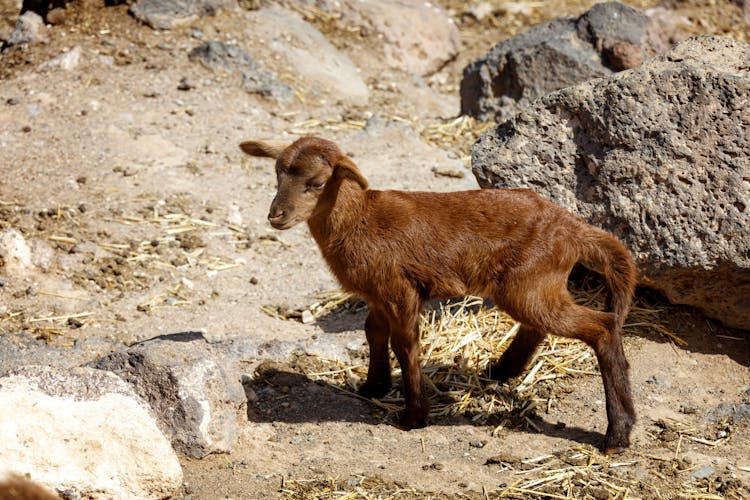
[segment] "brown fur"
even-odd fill
[[[392,387],[388,353],[389,341],[402,369],[406,408],[398,426],[406,430],[425,426],[430,405],[422,384],[419,357],[418,317],[425,300],[474,294],[489,297],[522,325],[517,336],[489,375],[502,381],[520,374],[546,333],[582,340],[594,349],[601,369],[605,389],[608,425],[603,448],[612,453],[628,446],[635,413],[629,387],[628,366],[621,343],[621,327],[629,309],[636,280],[632,258],[620,241],[527,189],[491,190],[439,193],[370,190],[358,168],[331,141],[305,136],[284,149],[277,143],[246,141],[240,147],[249,154],[277,158],[278,191],[269,211],[269,222],[278,229],[286,229],[305,220],[329,267],[344,288],[365,298],[371,309],[364,328],[370,349],[369,372],[359,393],[368,397],[382,397]],[[595,311],[575,304],[567,289],[567,278],[577,261],[602,271],[610,291],[609,312]]]
[[[0,482],[0,500],[59,500],[59,496],[21,476],[17,474],[12,474]]]

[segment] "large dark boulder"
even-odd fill
[[[695,306],[728,325],[750,330],[750,45],[722,37],[700,37],[687,40],[663,56],[650,60],[639,68],[556,92],[539,99],[518,115],[488,132],[472,147],[472,167],[481,187],[531,187],[591,222],[612,232],[629,246],[640,268],[642,283],[661,290],[672,302]]]
[[[488,53],[469,64],[464,70],[461,85],[461,113],[484,119],[500,118],[513,110],[513,105],[519,101],[527,102],[551,92],[594,78],[608,76],[614,72],[638,66],[648,54],[660,49],[648,17],[639,11],[618,2],[599,3],[578,18],[564,17],[536,26],[525,32],[495,45]]]

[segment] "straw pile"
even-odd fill
[[[528,371],[510,392],[485,376],[490,365],[498,359],[510,344],[519,326],[511,317],[477,297],[467,297],[459,300],[443,303],[437,308],[428,309],[421,316],[421,358],[426,384],[434,395],[430,418],[442,418],[461,414],[480,424],[492,424],[496,433],[508,426],[538,429],[532,418],[537,408],[548,409],[556,398],[555,391],[570,392],[570,381],[575,377],[598,375],[598,368],[592,351],[583,343],[575,340],[548,336],[529,364]],[[361,309],[364,305],[348,293],[332,291],[318,296],[319,300],[308,308],[291,311],[265,306],[266,312],[277,317],[312,322],[342,308]],[[330,361],[335,366],[320,372],[305,373],[311,378],[323,380],[354,394],[366,377],[366,365],[346,366],[338,362]],[[655,330],[669,335],[670,340],[683,342],[654,320],[656,310],[643,307],[634,307],[624,330],[653,326]],[[600,309],[604,298],[604,287],[592,288],[585,282],[587,288],[576,293],[578,303]],[[404,406],[403,394],[395,387],[388,395],[374,404],[390,412],[393,419]],[[392,355],[392,368],[397,380],[401,369]],[[499,422],[492,422],[493,415],[505,415]]]

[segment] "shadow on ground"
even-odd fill
[[[253,422],[317,423],[328,422],[355,422],[375,425],[380,424],[394,425],[397,417],[396,412],[388,412],[373,402],[363,398],[339,386],[319,380],[313,380],[302,374],[292,371],[296,368],[267,363],[259,369],[254,379],[245,386],[246,392],[249,396],[247,418]],[[472,421],[471,414],[429,418],[429,425],[448,426],[461,425],[492,426],[504,421],[510,422],[509,428],[532,433],[539,432],[548,436],[568,439],[579,443],[598,447],[603,439],[603,434],[580,428],[550,423],[533,414],[521,417],[518,410],[513,412],[497,411],[480,424]],[[528,425],[526,418],[530,419],[536,429]]]

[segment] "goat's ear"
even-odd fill
[[[239,146],[242,151],[251,156],[262,157],[276,158],[291,144],[283,141],[262,141],[250,140],[242,142]]]
[[[368,189],[368,181],[362,174],[358,168],[351,159],[346,156],[342,156],[336,164],[334,168],[336,175],[344,177],[348,177],[358,182],[363,189]]]

